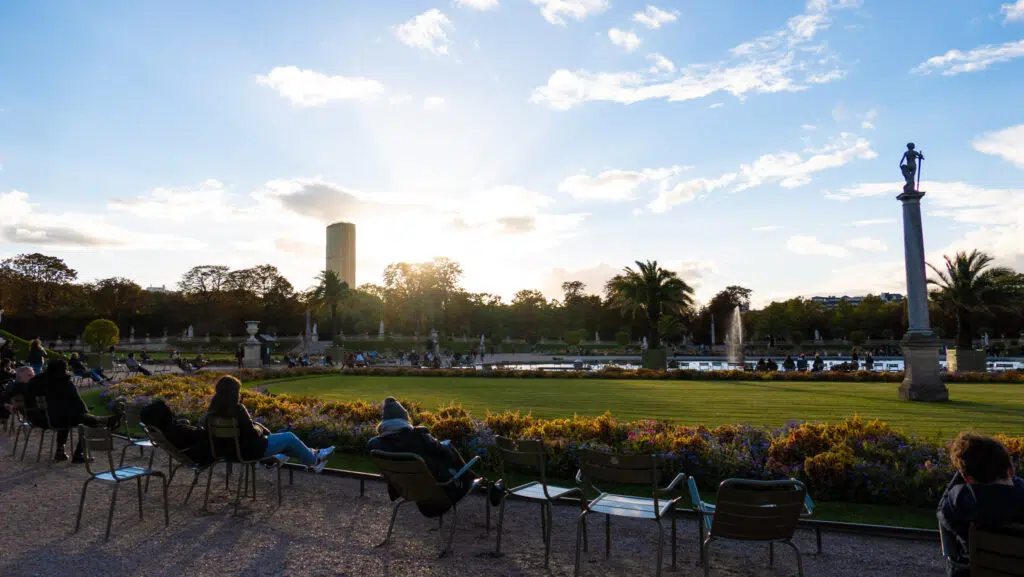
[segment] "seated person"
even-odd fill
[[[126,367],[131,371],[136,372],[145,376],[151,376],[152,374],[149,370],[142,366],[135,358],[134,352],[130,352],[125,362]]]
[[[28,384],[35,374],[33,369],[28,366],[21,366],[14,370],[14,379],[7,383],[0,392],[0,418],[7,419],[13,410],[13,401],[15,396],[21,395],[24,401],[28,403],[27,399],[30,395],[30,390]],[[9,364],[8,359],[3,362]]]
[[[199,466],[205,466],[214,462],[210,446],[208,433],[205,428],[189,424],[186,419],[178,419],[162,399],[157,399],[144,407],[140,412],[140,418],[143,423],[160,431],[170,444],[186,455]]]
[[[382,419],[377,428],[378,436],[372,438],[368,443],[368,449],[396,453],[412,453],[421,457],[437,481],[443,483],[452,479],[465,463],[458,451],[452,447],[448,441],[439,441],[431,435],[425,427],[413,427],[406,409],[394,397],[389,397],[383,402]],[[476,477],[472,471],[468,471],[454,482],[443,489],[452,503],[457,503],[471,490]],[[428,517],[436,517],[444,514],[448,509],[435,506],[418,504],[421,513]],[[398,499],[398,492],[389,483],[388,490],[392,501]]]
[[[210,402],[207,413],[200,424],[205,427],[210,417],[236,418],[239,431],[239,446],[243,455],[237,455],[233,440],[225,438],[214,439],[214,446],[217,456],[233,460],[260,460],[270,458],[285,459],[279,456],[294,457],[317,473],[321,473],[327,463],[327,458],[334,450],[333,446],[318,450],[307,447],[293,432],[272,433],[265,427],[252,421],[250,414],[240,401],[241,382],[233,376],[225,375],[215,383],[215,392]]]
[[[1015,476],[1008,449],[996,439],[972,433],[961,433],[950,448],[950,457],[957,474],[939,502],[937,514],[940,525],[943,529],[954,534],[962,552],[969,551],[969,529],[972,522],[979,528],[996,528],[1005,523],[1024,523],[1024,479]],[[969,577],[969,569],[948,564],[947,575],[953,577]]]
[[[101,369],[89,369],[81,359],[77,353],[72,353],[68,363],[70,369],[73,374],[80,377],[89,377],[95,382],[101,384],[107,384],[108,379]]]
[[[29,420],[36,426],[42,426],[46,421],[45,413],[35,407],[35,396],[42,396],[46,398],[49,419],[51,427],[57,430],[56,448],[54,459],[58,461],[64,461],[68,458],[65,450],[70,428],[83,424],[92,427],[107,427],[114,430],[122,420],[120,411],[109,417],[98,417],[90,414],[68,374],[66,361],[58,359],[49,362],[44,372],[32,378],[29,384],[30,394],[26,396],[26,404]],[[82,440],[80,436],[72,458],[73,463],[84,462]]]

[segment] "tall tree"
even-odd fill
[[[660,319],[666,313],[681,314],[693,306],[693,289],[674,272],[660,267],[657,262],[649,260],[645,262],[635,261],[637,268],[625,267],[622,274],[617,275],[608,281],[605,288],[609,303],[613,307],[619,309],[624,315],[628,313],[635,317],[639,312],[647,321],[647,334],[650,347],[657,348],[660,344]]]
[[[309,295],[311,303],[319,309],[325,309],[329,310],[331,322],[332,340],[336,337],[338,328],[337,323],[337,313],[339,307],[349,294],[349,288],[346,282],[342,281],[337,273],[331,270],[324,270],[317,277],[317,285],[313,287]]]
[[[184,274],[178,284],[179,288],[184,296],[194,299],[200,302],[208,304],[214,301],[222,291],[226,289],[229,276],[229,267],[220,265],[201,265],[192,268]]]
[[[956,318],[956,346],[970,348],[974,334],[972,324],[976,316],[1019,305],[1024,294],[1024,277],[1009,268],[990,266],[994,258],[985,253],[973,250],[969,253],[957,252],[954,257],[944,256],[945,271],[929,264],[936,276],[928,283],[938,288],[930,293],[932,298],[949,314]]]
[[[69,267],[62,259],[37,253],[19,255],[0,261],[0,277],[5,289],[5,297],[15,310],[20,309],[34,314],[47,313],[59,307],[60,297],[68,292],[71,284],[77,279],[77,271]]]

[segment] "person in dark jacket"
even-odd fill
[[[46,354],[39,339],[35,339],[30,342],[28,356],[27,360],[29,364],[34,370],[37,376],[42,372],[43,366],[46,360]]]
[[[253,421],[248,411],[240,401],[241,382],[233,376],[225,375],[216,382],[214,395],[211,399],[207,413],[199,425],[207,427],[210,417],[236,418],[239,432],[238,444],[242,454],[237,456],[234,440],[227,438],[217,438],[212,441],[216,456],[234,460],[254,461],[269,458],[277,458],[283,460],[279,455],[295,458],[318,473],[322,472],[328,457],[334,450],[333,446],[318,450],[309,449],[293,432],[271,433],[266,427]]]
[[[65,448],[70,428],[82,425],[115,429],[120,422],[121,413],[117,412],[112,416],[98,417],[88,413],[88,409],[68,375],[66,362],[58,358],[48,363],[45,371],[33,377],[29,384],[31,394],[25,398],[29,420],[37,427],[46,424],[46,416],[35,404],[34,397],[40,396],[45,397],[50,426],[57,430],[56,449],[54,459],[58,461],[68,460]],[[82,441],[80,437],[71,461],[75,463],[84,462]]]
[[[156,399],[141,409],[140,414],[141,422],[147,426],[158,429],[173,446],[186,455],[199,466],[207,466],[215,461],[211,451],[208,433],[205,428],[189,424],[187,420],[177,418],[172,411],[162,399]]]
[[[13,403],[14,397],[21,395],[23,400],[27,400],[30,395],[29,383],[34,376],[34,372],[32,368],[27,366],[21,366],[14,370],[14,378],[5,384],[0,395],[0,418],[8,418],[13,410]]]
[[[442,483],[449,481],[466,464],[461,456],[447,441],[442,442],[433,437],[425,427],[413,427],[406,409],[394,397],[389,397],[383,402],[382,419],[377,428],[378,435],[368,441],[368,449],[396,453],[411,453],[421,457],[436,480]],[[467,471],[453,483],[443,488],[452,504],[457,503],[472,489],[476,477],[472,471]],[[450,507],[446,507],[417,504],[421,512],[428,517],[436,517],[444,514]],[[389,484],[388,489],[391,500],[396,500],[399,495],[396,489]]]
[[[784,360],[782,366],[785,371],[792,371],[796,369],[796,363],[791,355],[787,355]]]
[[[950,448],[950,458],[957,472],[956,476],[941,499],[937,511],[937,516],[942,529],[954,534],[962,552],[969,551],[969,530],[972,523],[982,529],[997,529],[1005,523],[1024,523],[1024,479],[1016,477],[1007,448],[998,440],[973,433],[961,433]],[[947,576],[952,577],[969,577],[970,573],[966,567],[947,562]]]

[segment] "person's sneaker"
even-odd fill
[[[488,490],[488,496],[490,504],[494,507],[499,507],[502,501],[507,492],[502,479],[491,485]]]
[[[321,449],[316,452],[316,456],[317,460],[326,460],[328,456],[334,452],[335,448],[334,446],[331,446]]]
[[[65,451],[61,450],[55,453],[54,460],[60,462],[66,461],[68,460],[68,456]]]
[[[75,453],[72,457],[71,462],[74,464],[80,464],[85,463],[86,459],[83,454],[79,453]],[[88,459],[91,461],[94,459]]]
[[[268,470],[272,469],[277,466],[282,465],[288,461],[289,457],[281,453],[270,456],[263,460],[264,465]]]

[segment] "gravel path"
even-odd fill
[[[224,489],[222,468],[215,474],[209,513],[202,513],[202,484],[186,507],[182,505],[188,481],[179,474],[170,490],[171,526],[164,528],[158,482],[144,498],[145,520],[138,520],[135,487],[125,483],[120,490],[110,541],[102,540],[111,488],[92,482],[80,532],[73,533],[74,517],[85,473],[81,464],[34,462],[34,441],[24,464],[10,457],[12,440],[0,432],[0,574],[7,577],[75,575],[82,576],[300,576],[571,576],[576,523],[573,507],[555,507],[551,569],[544,569],[538,507],[515,502],[508,506],[502,557],[493,557],[494,533],[485,538],[483,497],[469,496],[461,509],[454,556],[436,559],[439,536],[436,522],[424,518],[410,506],[404,507],[390,547],[374,549],[386,531],[390,510],[383,484],[367,483],[367,497],[359,498],[357,481],[295,473],[295,486],[284,486],[284,506],[277,508],[273,476],[260,468],[256,502],[244,500],[239,516],[232,516],[232,501]],[[938,544],[825,534],[823,555],[815,555],[813,533],[800,531],[795,540],[804,554],[805,573],[809,576],[863,577],[900,575],[943,576]],[[597,518],[590,522],[592,546],[584,558],[584,576],[654,575],[655,533],[653,523],[613,520],[611,560],[603,559],[603,522]],[[775,568],[769,568],[766,545],[720,542],[713,545],[712,574],[734,576],[795,576],[794,555],[784,546],[776,547]],[[679,522],[679,569],[671,573],[667,542],[665,576],[699,576],[695,522]],[[157,469],[166,468],[166,456],[157,455]]]

